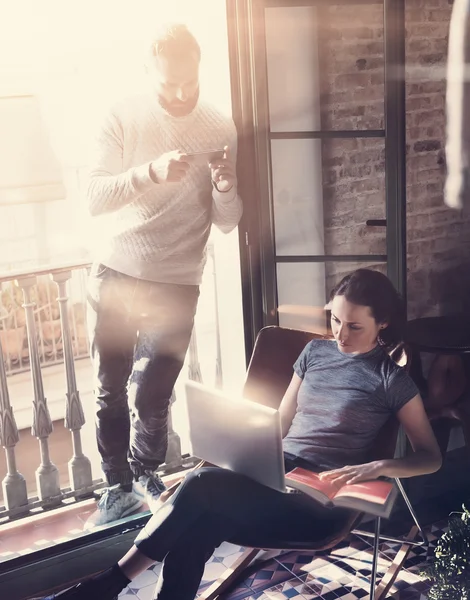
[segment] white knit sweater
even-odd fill
[[[242,204],[235,187],[227,193],[220,193],[212,186],[209,167],[192,165],[184,179],[178,183],[157,184],[149,177],[149,163],[168,151],[198,152],[231,146],[234,161],[236,157],[236,132],[233,122],[211,106],[200,102],[189,116],[174,118],[161,108],[156,97],[149,94],[142,94],[123,101],[114,107],[105,122],[98,137],[92,162],[87,191],[88,204],[91,215],[99,219],[100,236],[95,258],[108,267],[133,277],[164,283],[199,284],[205,262],[205,249],[212,222],[224,232],[230,232],[238,223],[242,213]]]

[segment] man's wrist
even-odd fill
[[[234,186],[232,183],[232,185],[229,189],[225,190],[220,190],[217,184],[214,180],[212,180],[212,184],[216,191],[219,193],[223,194],[231,192],[233,190]]]
[[[160,183],[156,174],[153,168],[153,162],[150,162],[149,165],[149,171],[148,171],[150,179],[155,183],[158,184]]]

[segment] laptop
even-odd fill
[[[186,398],[189,423],[189,436],[193,455],[219,467],[226,468],[249,477],[262,484],[282,492],[286,491],[280,415],[277,410],[245,399],[235,399],[217,390],[189,380],[186,384]]]

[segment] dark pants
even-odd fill
[[[127,276],[98,263],[93,265],[89,278],[87,319],[90,338],[96,402],[96,426],[98,446],[102,459],[102,468],[110,486],[117,483],[128,484],[145,472],[154,470],[165,460],[168,438],[168,411],[173,388],[182,367],[191,336],[199,293],[199,286],[154,283]]]
[[[288,494],[275,491],[241,475],[214,467],[201,469],[189,475],[171,498],[157,511],[137,538],[135,544],[144,555],[156,561],[164,562],[158,586],[158,600],[194,600],[204,571],[205,563],[216,547],[224,541],[232,542],[241,546],[277,548],[282,541],[309,542],[323,539],[341,528],[351,517],[351,512],[344,509],[326,509],[303,494]]]

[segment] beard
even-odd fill
[[[174,117],[181,117],[189,115],[193,111],[197,104],[199,99],[199,89],[197,89],[193,96],[192,96],[183,102],[179,100],[175,99],[170,102],[167,101],[163,96],[159,95],[158,99],[160,104],[165,111],[169,114]]]

